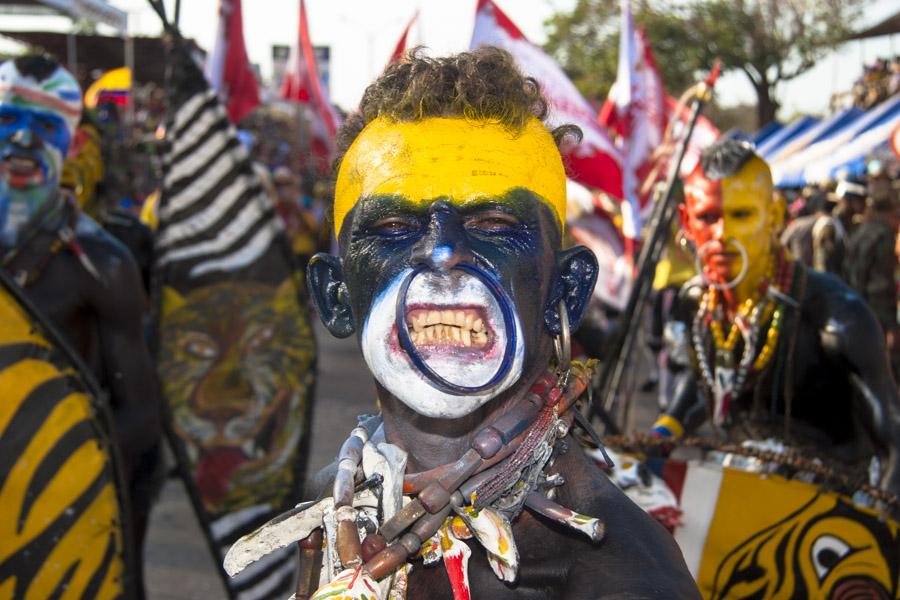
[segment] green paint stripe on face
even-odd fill
[[[31,101],[20,96],[15,95],[10,97],[4,98],[3,103],[6,104],[22,108],[27,108],[31,109],[36,108],[46,110],[49,108],[42,104]]]

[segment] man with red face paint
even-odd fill
[[[725,139],[706,149],[696,170],[685,180],[685,200],[679,211],[685,237],[694,245],[699,275],[681,290],[675,321],[669,324],[670,366],[680,380],[667,411],[654,423],[654,433],[679,438],[707,421],[734,441],[775,438],[812,456],[825,456],[854,467],[863,477],[871,456],[881,456],[880,483],[884,489],[900,493],[900,399],[890,372],[880,326],[865,302],[836,277],[808,269],[791,258],[778,241],[784,214],[783,206],[773,199],[771,174],[766,163],[745,143]]]

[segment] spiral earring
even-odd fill
[[[569,371],[571,364],[571,334],[567,308],[563,299],[561,299],[558,305],[558,309],[560,321],[560,334],[553,337],[554,350],[557,362],[558,375],[562,376]]]

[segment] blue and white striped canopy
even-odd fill
[[[768,148],[768,153],[761,153],[770,163],[776,187],[797,187],[812,183],[831,181],[835,179],[838,173],[845,172],[850,175],[863,174],[868,157],[881,146],[887,143],[892,132],[900,123],[900,93],[865,112],[855,108],[845,109],[815,125],[800,126],[801,132],[789,137],[788,141]]]

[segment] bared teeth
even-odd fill
[[[443,310],[417,310],[410,313],[407,323],[411,341],[415,344],[442,344],[469,347],[487,346],[489,337],[484,321],[473,310]]]

